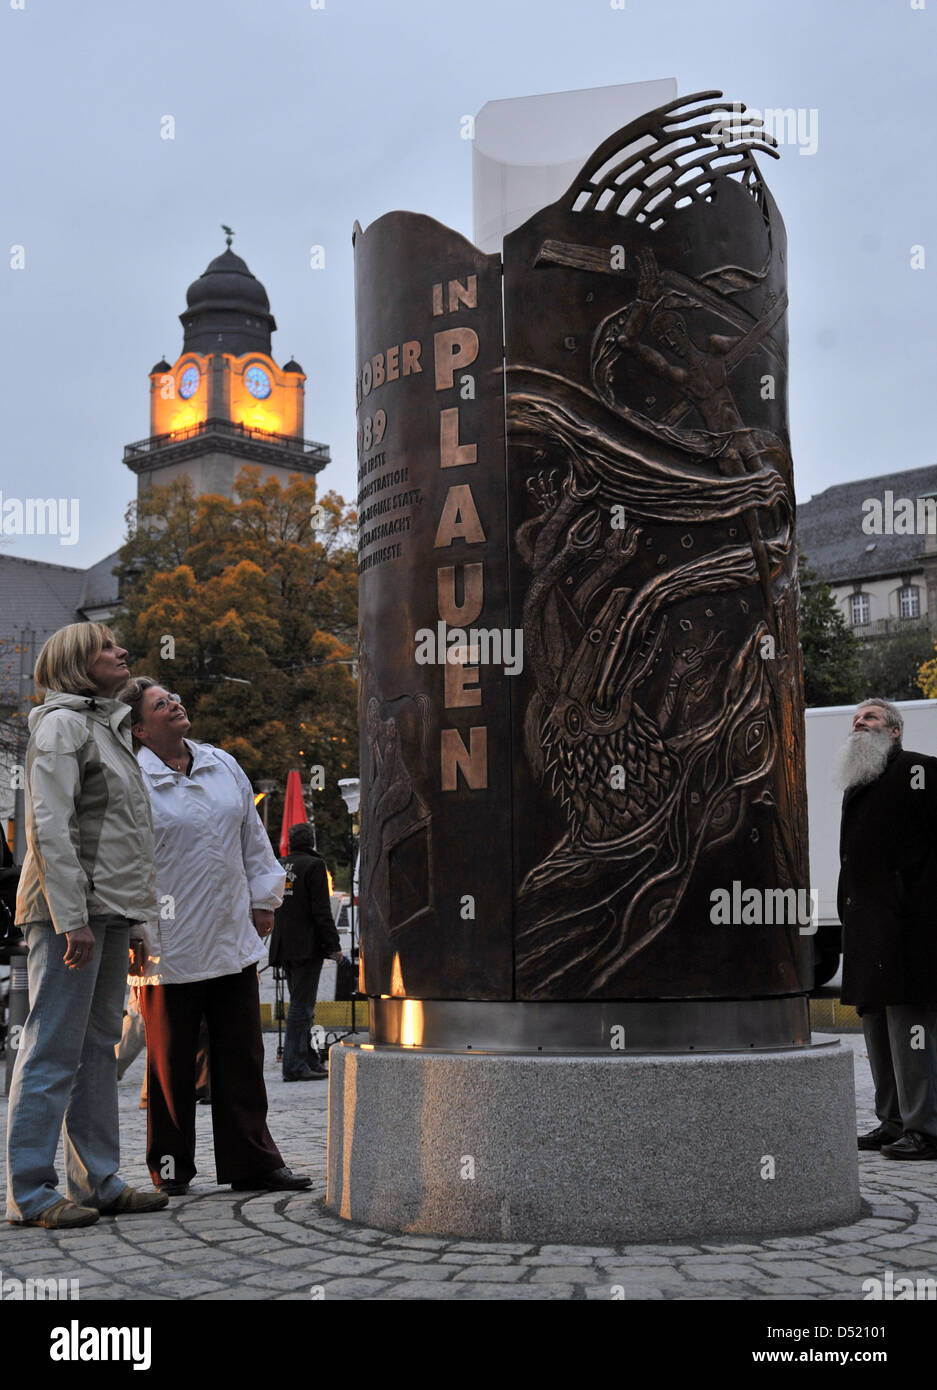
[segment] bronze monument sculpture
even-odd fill
[[[329,1201],[341,1214],[418,1229],[559,1231],[553,1212],[523,1196],[523,1214],[505,1218],[513,1180],[503,1175],[473,1215],[455,1216],[445,1177],[393,1177],[363,1159],[352,1093],[367,1111],[366,1065],[408,1090],[417,1054],[460,1095],[460,1118],[437,1118],[434,1132],[469,1122],[484,1069],[496,1065],[486,1088],[551,1056],[570,1060],[636,1099],[624,1067],[650,1057],[710,1057],[728,1086],[752,1084],[726,1057],[785,1048],[805,1066],[834,1068],[843,1100],[847,1059],[816,1061],[807,1009],[810,922],[799,909],[809,892],[792,468],[787,418],[786,235],[755,157],[775,143],[708,91],[647,113],[604,141],[563,196],[505,237],[502,259],[419,214],[392,212],[355,236],[358,341],[362,990],[370,996],[370,1054],[338,1055]],[[786,910],[725,921],[712,902],[741,884]],[[836,1192],[805,1198],[805,1210],[853,1211],[858,1191],[841,1165]],[[576,1143],[576,1118],[544,1115],[554,1143]],[[594,1212],[561,1225],[566,1232],[600,1232]],[[427,1125],[425,1102],[414,1102],[411,1126]],[[665,1084],[639,1068],[634,1087]],[[408,1189],[381,1197],[380,1178]],[[709,1227],[733,1224],[713,1210]]]

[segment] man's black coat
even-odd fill
[[[276,911],[269,953],[270,963],[275,965],[296,964],[322,959],[342,949],[333,921],[329,899],[326,866],[321,856],[316,851],[300,851],[291,854],[281,862],[287,876],[282,905]]]
[[[902,1004],[937,1006],[937,758],[899,749],[893,751],[882,774],[871,783],[849,789],[844,795],[841,824],[838,910],[843,929],[843,978],[841,999],[862,1009]]]

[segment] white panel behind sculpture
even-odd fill
[[[503,237],[527,220],[535,211],[555,201],[567,188],[586,159],[603,140],[642,113],[674,100],[678,93],[676,79],[665,79],[487,102],[476,117],[473,151],[473,215],[475,244],[488,254],[502,249]]]

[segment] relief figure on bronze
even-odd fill
[[[570,988],[585,996],[625,990],[641,955],[677,922],[686,931],[687,891],[695,874],[740,846],[762,855],[773,887],[800,887],[805,883],[793,718],[799,679],[790,458],[785,425],[767,388],[784,368],[784,279],[775,233],[779,223],[752,157],[753,136],[743,148],[706,150],[711,127],[678,125],[702,169],[693,185],[702,195],[668,202],[651,222],[640,198],[610,233],[626,247],[626,268],[615,275],[586,232],[542,240],[534,265],[579,271],[584,286],[569,342],[578,343],[592,314],[587,370],[559,371],[530,362],[508,362],[508,420],[516,467],[523,467],[529,514],[514,531],[515,551],[528,576],[523,605],[525,644],[536,685],[524,711],[524,752],[533,777],[560,800],[566,828],[518,885],[517,979],[525,997],[553,997]],[[682,172],[663,113],[651,113],[644,131],[631,127],[645,166],[669,166],[672,185]],[[695,251],[696,228],[727,217],[726,262],[706,266]],[[582,201],[583,177],[570,191],[569,225]]]

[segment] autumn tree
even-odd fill
[[[805,703],[807,707],[850,704],[859,698],[859,642],[847,626],[830,588],[809,565],[802,552],[799,557],[798,575],[801,592],[800,619],[800,639],[803,659]]]
[[[184,698],[196,739],[216,744],[235,755],[252,781],[273,780],[279,788],[270,803],[269,830],[277,844],[286,776],[291,768],[299,768],[305,786],[322,781],[312,798],[321,849],[331,861],[344,861],[345,808],[337,788],[338,778],[357,775],[356,687],[354,677],[357,577],[353,511],[332,491],[317,501],[315,480],[294,476],[286,486],[249,465],[240,472],[231,499],[215,495],[196,496],[188,479],[149,489],[127,510],[128,538],[120,553],[121,594],[126,610],[115,624],[134,674],[148,673]]]

